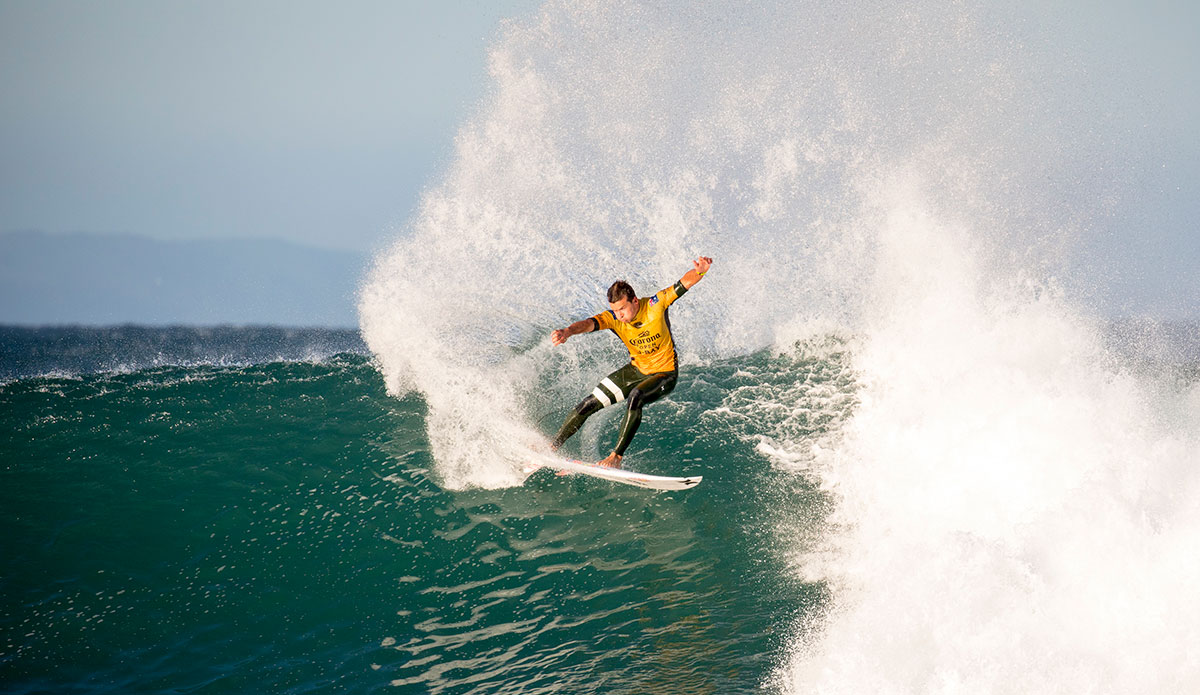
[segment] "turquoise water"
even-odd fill
[[[785,658],[792,629],[828,602],[828,586],[798,580],[778,548],[787,526],[819,523],[824,496],[800,478],[782,478],[744,441],[754,427],[731,413],[717,412],[730,389],[763,387],[763,376],[831,378],[827,363],[761,355],[687,372],[672,397],[651,407],[629,458],[645,471],[704,475],[705,483],[690,491],[659,493],[593,480],[536,473],[522,487],[449,490],[439,484],[425,432],[426,406],[418,395],[390,398],[368,356],[345,351],[317,360],[203,364],[17,378],[0,386],[0,423],[3,584],[0,669],[6,692],[627,692],[737,692],[761,687]],[[209,337],[183,328],[147,333],[205,354]],[[9,349],[51,351],[62,340],[9,332]],[[97,340],[97,333],[74,331],[75,341]],[[615,438],[615,421],[596,428]],[[244,346],[264,339],[247,331]]]

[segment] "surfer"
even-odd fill
[[[627,409],[614,450],[597,465],[618,468],[623,456],[640,424],[642,408],[670,393],[676,386],[678,363],[670,328],[668,307],[703,278],[712,263],[712,258],[702,256],[693,262],[694,267],[672,286],[658,292],[653,297],[639,298],[627,282],[620,280],[613,283],[607,293],[610,310],[576,322],[551,334],[551,343],[556,346],[563,344],[572,336],[604,329],[611,330],[630,352],[631,362],[607,376],[569,414],[552,443],[552,448],[557,449],[582,426],[587,418],[609,405],[627,400]]]

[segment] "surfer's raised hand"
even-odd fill
[[[570,335],[565,328],[552,331],[551,338],[552,345],[557,346],[566,342]]]
[[[713,261],[711,257],[706,257],[700,256],[693,263],[693,269],[684,274],[680,281],[683,285],[685,289],[689,289],[697,283],[709,269]]]

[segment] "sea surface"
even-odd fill
[[[852,389],[838,349],[818,356],[754,356],[685,371],[673,396],[650,407],[628,462],[647,472],[705,476],[699,488],[678,492],[654,492],[592,479],[536,473],[521,485],[500,489],[447,489],[439,479],[426,432],[427,406],[421,396],[391,397],[355,332],[121,327],[109,329],[3,329],[4,382],[0,389],[2,603],[0,607],[0,680],[11,693],[248,692],[612,693],[748,691],[767,683],[786,655],[791,631],[829,605],[829,586],[797,577],[778,547],[793,526],[819,520],[827,499],[810,480],[777,474],[748,441],[764,428],[728,405],[739,391],[807,384],[818,415],[791,423],[799,431],[823,432],[853,404]],[[615,439],[616,421],[609,418],[599,438]]]
[[[242,692],[583,693],[716,693],[779,690],[797,639],[816,640],[839,609],[839,581],[797,569],[798,555],[831,553],[821,538],[839,533],[830,520],[839,500],[803,462],[813,451],[784,453],[780,441],[826,441],[860,405],[849,344],[834,336],[684,370],[677,391],[649,408],[626,465],[652,473],[705,476],[692,491],[655,492],[592,479],[538,472],[516,486],[448,488],[431,454],[425,400],[418,393],[393,398],[355,331],[215,328],[2,329],[4,383],[0,387],[0,556],[0,680],[10,693]],[[1181,392],[1200,388],[1200,360],[1156,368]],[[604,413],[585,426],[600,447],[616,437],[616,414]],[[564,402],[546,423],[546,434],[570,405]],[[938,516],[936,497],[920,508]],[[503,466],[500,455],[479,464]]]

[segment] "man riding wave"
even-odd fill
[[[668,394],[675,388],[678,375],[678,363],[667,309],[704,277],[713,260],[703,256],[692,262],[694,267],[673,285],[648,298],[638,298],[632,287],[625,281],[613,282],[607,294],[610,310],[576,322],[551,334],[551,343],[556,346],[563,344],[572,336],[606,329],[612,331],[630,352],[632,361],[601,380],[594,390],[580,402],[566,419],[552,443],[554,449],[558,448],[581,427],[587,418],[609,405],[623,401],[629,402],[615,448],[598,466],[619,467],[623,456],[640,424],[642,408]]]

